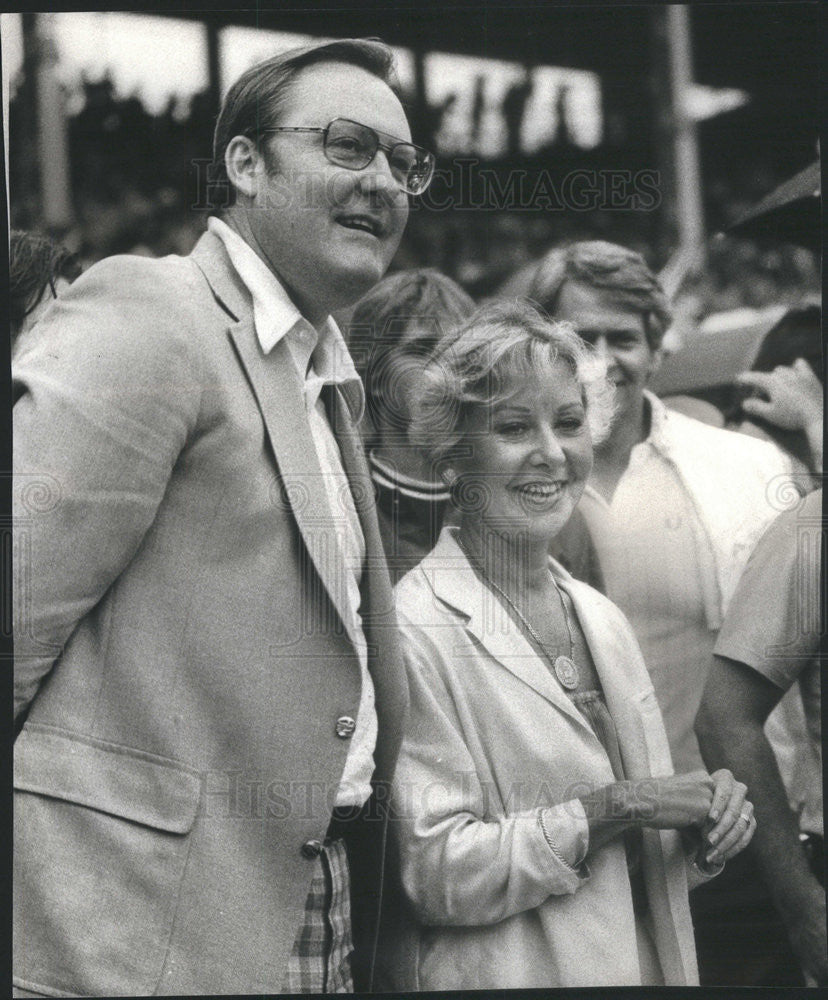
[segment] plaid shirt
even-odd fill
[[[353,945],[351,934],[349,871],[344,840],[325,840],[324,849],[317,859],[308,895],[305,904],[304,920],[298,931],[288,963],[282,993],[350,993],[354,991],[350,962]]]

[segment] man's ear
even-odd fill
[[[244,136],[235,136],[229,142],[225,151],[225,164],[228,177],[234,188],[241,194],[252,197],[257,193],[260,181],[259,174],[264,165],[262,156],[251,138]]]

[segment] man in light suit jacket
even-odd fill
[[[423,191],[434,168],[431,155],[413,145],[402,106],[390,86],[391,52],[378,42],[342,41],[283,53],[247,71],[228,92],[217,122],[214,152],[228,198],[189,258],[115,257],[95,265],[68,291],[21,352],[14,373],[16,577],[15,708],[24,724],[15,744],[15,989],[20,996],[332,992],[370,986],[383,867],[386,794],[396,759],[407,696],[370,482],[356,429],[363,392],[331,312],[355,300],[383,275],[402,236],[410,195]]]

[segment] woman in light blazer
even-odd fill
[[[612,392],[598,362],[567,326],[549,322],[530,306],[503,304],[484,307],[446,341],[423,373],[423,389],[409,433],[451,485],[460,527],[445,527],[434,550],[398,584],[397,598],[412,704],[394,785],[401,900],[385,924],[383,989],[432,990],[655,984],[680,985],[698,983],[687,887],[716,874],[726,860],[747,846],[755,826],[745,787],[727,771],[674,776],[661,715],[634,636],[621,612],[598,592],[573,578],[548,556],[550,542],[571,516],[592,465],[592,438],[609,421]]]

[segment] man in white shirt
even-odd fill
[[[402,236],[411,195],[423,193],[433,171],[432,155],[412,144],[405,113],[391,86],[391,52],[381,43],[345,40],[283,53],[248,70],[230,89],[218,118],[214,146],[219,211],[189,258],[111,258],[92,267],[40,325],[15,365],[15,710],[24,725],[15,745],[15,987],[17,995],[205,994],[350,991],[369,988],[383,871],[386,803],[407,697],[368,471],[355,425],[363,404],[362,389],[331,312],[353,302],[383,276]]]

